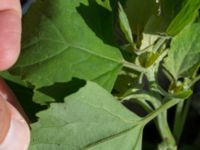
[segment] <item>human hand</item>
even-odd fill
[[[30,137],[30,133],[29,128],[25,120],[22,116],[23,112],[20,106],[12,92],[7,86],[4,81],[0,78],[0,150],[27,150],[29,142]],[[16,61],[18,57],[20,50],[21,27],[21,9],[19,0],[0,0],[0,71],[5,70],[11,67]]]

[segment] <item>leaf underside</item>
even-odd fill
[[[197,70],[200,65],[200,26],[199,22],[194,24],[187,27],[176,36],[174,38],[172,41],[168,56],[165,61],[164,64],[164,65],[167,69],[173,76],[177,81],[178,78],[185,77],[192,77]]]
[[[70,150],[114,150],[118,149],[125,150],[141,150],[141,144],[143,128],[143,125],[136,124],[141,118],[135,114],[129,111],[124,107],[111,95],[105,90],[103,88],[92,82],[87,82],[86,86],[74,94],[65,98],[65,102],[63,103],[52,104],[50,108],[47,110],[39,113],[38,116],[40,118],[38,122],[32,125],[32,139],[30,147],[30,150],[61,150],[65,149]]]

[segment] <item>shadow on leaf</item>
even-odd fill
[[[64,83],[56,83],[53,85],[45,87],[43,87],[37,90],[43,93],[44,94],[49,96],[55,100],[57,101],[55,102],[63,102],[65,97],[74,93],[78,91],[81,87],[85,86],[86,82],[84,80],[76,79],[78,78],[73,78],[70,82]]]
[[[34,103],[32,100],[33,94],[33,90],[32,88],[28,88],[18,84],[11,81],[6,80],[6,82],[8,85],[12,90],[16,96],[23,108],[26,114],[32,123],[36,121],[37,121],[37,117],[34,115],[38,112],[46,109],[47,107],[48,106],[44,106]]]
[[[89,27],[95,32],[96,36],[97,36],[102,39],[104,43],[111,45],[114,45],[113,38],[113,24],[114,16],[111,11],[108,10],[102,6],[96,3],[97,2],[93,0],[89,0],[89,5],[80,4],[80,5],[77,9],[77,10],[83,18]]]

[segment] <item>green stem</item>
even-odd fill
[[[136,99],[138,101],[145,101],[146,104],[146,100],[147,101],[153,105],[155,109],[159,107],[160,105],[161,107],[161,102],[160,104],[159,100],[152,96],[148,94],[142,93],[132,93],[132,94],[123,98],[123,99],[127,100],[128,99]]]
[[[158,121],[159,124],[158,124],[163,130],[162,129],[161,133],[163,139],[163,143],[161,144],[165,143],[167,144],[167,148],[168,147],[171,149],[176,149],[176,142],[172,134],[168,125],[166,112],[167,110],[168,109],[178,104],[179,102],[180,104],[181,99],[172,99],[166,102],[160,107],[153,112],[148,115],[143,119],[142,119],[140,123],[144,124],[145,125],[155,118],[155,117],[159,116]]]
[[[141,122],[145,125],[151,121],[155,118],[161,113],[174,106],[180,102],[180,99],[172,99],[168,101],[162,105],[157,109],[153,112],[151,113],[141,120]]]
[[[189,88],[191,88],[194,84],[200,80],[200,75],[196,76],[198,77],[194,77],[196,78],[190,83]]]
[[[182,120],[182,114],[183,116],[182,112],[184,108],[184,102],[183,101],[181,102],[178,104],[177,103],[175,117],[174,122],[173,133],[177,142],[179,141],[182,128],[181,130],[182,127],[183,129]]]
[[[139,66],[124,60],[123,62],[123,66],[132,70],[140,72],[144,72],[147,70],[144,68]]]
[[[154,51],[156,52],[165,44],[166,40],[170,39],[168,38],[170,37],[161,37],[157,42],[153,48]]]
[[[187,116],[190,104],[190,100],[188,100],[184,106],[184,102],[182,101],[177,105],[176,110],[174,125],[173,129],[173,133],[177,143],[181,142],[180,141],[180,140],[183,130]]]
[[[150,95],[143,93],[135,93],[123,98],[126,99],[134,99],[134,103],[135,102],[141,105],[147,112],[151,113],[153,110],[146,101],[147,101],[153,105],[154,109],[159,109],[161,105],[160,101],[156,98]],[[164,141],[166,141],[172,145],[175,145],[175,140],[169,127],[167,120],[167,112],[165,111],[158,115],[158,117],[156,121],[156,125],[163,140]]]
[[[177,105],[176,109],[175,118],[174,122],[173,133],[178,144],[180,141],[180,140],[183,130],[187,116],[189,109],[190,104],[190,100],[188,100],[184,106],[184,101],[182,101]],[[198,76],[190,83],[189,88],[191,88],[196,82],[200,80],[200,75]]]
[[[170,129],[167,119],[167,111],[162,112],[159,116],[158,114],[157,127],[161,136],[163,140],[163,141],[167,141],[167,143],[169,143],[171,145],[175,145],[176,143],[173,135]]]
[[[138,104],[148,112],[152,112],[153,110],[148,103],[144,100],[142,100],[134,98],[134,101],[131,96],[131,98],[127,97],[125,99],[121,100],[121,102],[125,100],[126,100],[130,99],[131,101],[136,103],[137,104]]]

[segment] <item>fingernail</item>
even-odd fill
[[[11,117],[11,113],[6,103],[6,101],[0,93],[0,145],[4,140],[10,127]]]
[[[20,114],[13,106],[8,103],[9,107],[11,111],[11,120],[9,129],[6,136],[4,140],[0,145],[0,150],[27,150],[28,148],[29,143],[30,139],[30,133],[29,128],[26,122]]]

